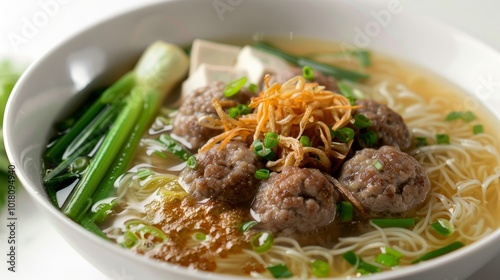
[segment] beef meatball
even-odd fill
[[[263,181],[258,191],[252,206],[253,211],[258,215],[263,227],[270,231],[277,232],[283,231],[292,232],[307,232],[312,231],[319,227],[327,225],[334,220],[336,209],[336,193],[333,187],[323,174],[318,169],[313,169],[294,167],[284,167],[281,173],[272,173],[269,178]]]
[[[288,70],[278,71],[275,75],[271,76],[270,85],[271,85],[277,82],[281,84],[296,76],[303,76],[302,68],[295,67]],[[336,84],[337,82],[335,78],[331,76],[326,76],[315,70],[314,73],[314,80],[307,82],[312,82],[317,83],[320,85],[325,86],[325,89],[330,91],[339,92]]]
[[[223,131],[204,127],[198,123],[199,118],[203,116],[212,116],[217,119],[218,117],[212,103],[213,98],[224,101],[232,101],[222,108],[227,109],[234,106],[238,103],[247,104],[253,95],[247,88],[242,88],[240,91],[229,98],[223,95],[226,84],[221,81],[215,81],[206,86],[196,90],[186,97],[179,109],[178,113],[173,122],[173,133],[184,138],[191,145],[191,149],[196,150],[200,148],[211,138],[221,133]]]
[[[261,165],[257,156],[245,143],[237,141],[231,141],[220,150],[218,145],[202,153],[196,154],[197,163],[195,168],[186,167],[181,172],[179,181],[194,198],[201,201],[210,198],[227,203],[234,206],[246,203],[248,205],[254,197],[258,188],[259,182],[254,176],[255,172]]]
[[[408,149],[411,145],[411,139],[409,130],[402,117],[391,109],[386,104],[381,104],[373,100],[365,100],[357,100],[356,105],[362,106],[355,110],[354,114],[362,114],[371,120],[371,126],[367,128],[377,134],[377,142],[375,147],[380,147],[386,145],[394,146],[404,150]]]
[[[369,211],[376,216],[380,215],[385,216],[403,216],[406,214],[411,214],[425,201],[430,188],[430,182],[425,170],[414,158],[407,154],[392,146],[384,146],[377,150],[375,149],[366,148],[357,152],[353,157],[344,163],[340,171],[338,181],[351,192],[356,199]]]

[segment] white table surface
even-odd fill
[[[32,60],[38,58],[64,39],[91,24],[117,13],[151,2],[158,2],[158,0],[87,0],[83,1],[65,0],[0,0],[0,57],[4,54],[19,56]],[[17,192],[17,211],[18,221],[17,238],[18,246],[17,273],[7,272],[6,255],[6,229],[2,222],[0,229],[0,279],[79,279],[110,280],[94,268],[66,243],[62,238],[39,213],[23,189]],[[500,38],[498,30],[500,23],[500,2],[495,0],[418,0],[400,0],[405,4],[405,8],[442,20],[482,40],[500,51]],[[31,20],[40,12],[48,13],[48,21],[42,26],[35,26],[36,30],[25,40],[16,44],[12,42],[12,34],[20,34],[27,20]],[[468,279],[500,279],[500,254]],[[49,10],[41,4],[50,2],[55,4]],[[0,220],[6,221],[4,210]],[[122,280],[121,275],[116,275],[115,280]],[[129,280],[135,280],[135,277],[125,277]]]

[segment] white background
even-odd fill
[[[48,51],[55,45],[86,27],[110,16],[150,2],[160,2],[156,0],[87,0],[83,1],[69,0],[0,0],[0,56],[17,57],[24,60],[33,61]],[[2,222],[0,229],[0,279],[82,279],[109,280],[89,264],[69,246],[38,212],[24,191],[19,190],[17,211],[18,221],[17,236],[18,248],[17,273],[7,272],[6,255],[6,228]],[[500,2],[493,0],[424,0],[408,3],[405,8],[446,22],[480,39],[500,51],[500,35],[498,31],[500,26]],[[468,279],[498,279],[500,272],[500,255]],[[22,28],[36,21],[40,13],[45,13],[48,19],[44,22],[41,16],[39,23],[30,30],[30,37],[19,41],[15,41],[16,35],[22,35]],[[43,3],[56,3],[50,10],[44,9]],[[0,220],[6,221],[5,217],[0,215]],[[126,278],[132,280],[137,278]]]

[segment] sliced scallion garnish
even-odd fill
[[[380,268],[368,263],[364,262],[358,255],[351,251],[345,252],[342,256],[347,262],[356,267],[356,271],[362,274],[369,274],[374,273],[381,272]]]
[[[449,220],[443,219],[438,219],[437,221],[431,224],[431,226],[436,232],[442,236],[447,236],[452,235],[455,229],[453,225]]]
[[[267,132],[265,135],[264,142],[264,146],[267,148],[272,149],[276,147],[278,145],[279,141],[279,136],[277,133],[273,132]]]
[[[462,119],[466,122],[470,122],[476,119],[476,118],[475,114],[470,111],[467,111],[462,114]]]
[[[300,144],[304,147],[309,147],[311,146],[311,142],[309,137],[305,135],[302,135],[299,139]]]
[[[375,257],[375,262],[379,263],[386,266],[391,267],[397,266],[399,263],[399,259],[391,255],[387,254],[378,254],[376,258]]]
[[[348,127],[344,127],[340,128],[331,132],[332,133],[332,137],[336,138],[338,140],[343,143],[347,143],[348,142],[354,138],[355,134],[354,130]]]
[[[260,180],[264,180],[270,177],[270,171],[268,169],[262,168],[263,169],[258,169],[255,173],[254,177]]]
[[[436,140],[437,144],[450,144],[450,138],[448,134],[437,134],[436,136]]]
[[[416,137],[415,139],[415,143],[416,147],[419,147],[428,146],[428,141],[426,137]]]
[[[223,93],[225,97],[230,97],[234,95],[240,91],[243,86],[247,83],[247,79],[246,77],[242,77],[238,79],[227,84],[225,88]]]
[[[354,116],[354,126],[355,126],[360,129],[366,128],[370,126],[371,126],[371,121],[369,118],[362,114],[358,114]]]
[[[246,232],[247,231],[254,226],[258,224],[258,222],[253,220],[252,221],[248,221],[242,224],[240,228],[241,233],[242,232]]]
[[[251,237],[250,242],[251,245],[254,251],[258,253],[263,253],[269,250],[273,245],[274,241],[274,237],[272,233],[268,232],[260,232]]]
[[[205,234],[201,232],[195,232],[192,237],[193,239],[193,240],[201,242],[205,241],[207,237],[206,234]]]
[[[144,169],[139,169],[137,173],[136,174],[136,175],[139,180],[143,180],[147,178],[149,176],[153,174],[151,170],[146,168],[142,168]]]
[[[479,124],[478,125],[474,125],[472,129],[473,129],[473,133],[476,134],[484,133],[484,129],[483,125]]]
[[[457,241],[450,244],[430,252],[417,259],[413,261],[412,260],[412,264],[418,263],[418,262],[432,259],[438,257],[456,250],[464,246],[463,242]]]
[[[381,254],[377,255],[375,262],[379,263],[386,266],[391,267],[397,266],[399,263],[399,259],[403,257],[403,254],[400,252],[387,246],[385,246],[380,248],[381,250]]]
[[[476,119],[476,117],[474,113],[470,111],[461,112],[457,111],[452,111],[454,112],[450,112],[445,118],[445,121],[452,121],[456,120],[461,119],[465,122],[470,122]]]
[[[376,225],[382,228],[393,227],[399,227],[406,228],[411,227],[415,225],[417,221],[417,218],[381,218],[379,219],[371,219],[370,221],[374,223]]]
[[[328,262],[318,259],[314,259],[311,263],[311,268],[313,275],[319,278],[324,278],[329,276],[330,274],[330,266],[328,263]]]
[[[353,218],[353,204],[348,201],[342,201],[340,204],[340,217],[342,222],[351,222]]]
[[[305,79],[310,81],[315,79],[314,70],[309,66],[305,66],[302,68],[302,72],[303,76]]]
[[[377,159],[373,162],[373,166],[378,170],[381,171],[383,168],[383,164]]]
[[[194,156],[190,156],[187,161],[187,167],[193,169],[195,169],[197,165],[197,158]]]
[[[378,140],[377,134],[374,132],[370,130],[363,133],[362,132],[359,136],[359,139],[362,143],[364,146],[369,148],[375,146]]]
[[[284,278],[289,278],[293,276],[293,275],[285,264],[276,264],[278,265],[274,265],[268,266],[266,267],[268,271],[272,274],[273,277],[277,279]]]

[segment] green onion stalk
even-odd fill
[[[63,156],[70,158],[77,150],[78,144],[65,154],[67,146],[73,143],[85,143],[81,137],[92,138],[99,134],[89,126],[107,106],[120,105],[115,107],[116,116],[110,126],[101,125],[101,134],[103,126],[107,129],[89,165],[63,205],[61,210],[70,218],[80,223],[89,230],[101,236],[106,237],[96,226],[96,222],[102,222],[117,201],[112,201],[110,205],[101,204],[91,208],[104,210],[108,211],[90,211],[91,205],[113,195],[115,180],[128,169],[142,135],[147,131],[153,121],[163,101],[176,84],[187,74],[189,59],[182,49],[174,45],[158,41],[148,47],[141,57],[135,68],[107,90],[98,99],[82,116],[76,123],[70,131],[77,130],[60,145],[60,138],[46,154],[46,158],[57,160]]]

